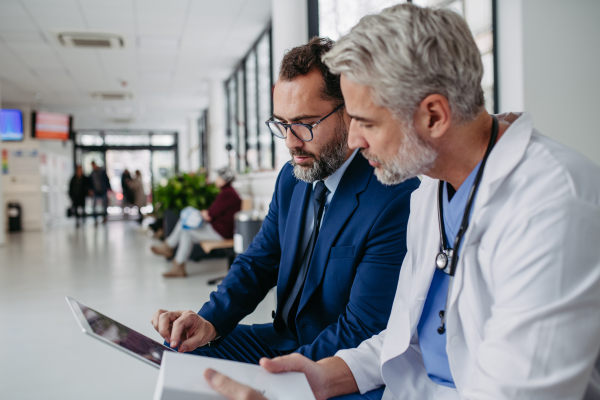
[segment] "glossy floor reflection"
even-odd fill
[[[166,280],[160,275],[170,267],[168,263],[150,252],[151,239],[137,231],[138,225],[133,221],[109,222],[96,228],[91,224],[77,230],[70,225],[55,228],[46,232],[31,232],[7,235],[7,244],[0,248],[0,391],[0,399],[151,399],[154,391],[158,370],[81,333],[64,297],[68,295],[134,329],[156,340],[161,340],[150,324],[151,314],[159,308],[198,310],[215,288],[206,284],[208,279],[222,275],[227,269],[225,258],[187,264],[189,277],[185,279]],[[269,322],[274,300],[272,291],[254,313],[245,319],[245,323]]]

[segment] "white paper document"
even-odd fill
[[[207,368],[211,368],[241,383],[251,387],[260,392],[269,400],[311,400],[315,399],[305,375],[298,372],[290,372],[278,374],[271,374],[259,366],[255,365],[194,355],[174,353],[164,353],[162,360],[155,393],[154,400],[221,400],[225,398],[211,389],[204,377],[204,372]]]

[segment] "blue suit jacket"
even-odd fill
[[[406,252],[406,227],[408,219],[411,194],[420,184],[416,178],[394,186],[384,186],[375,178],[373,169],[359,152],[344,174],[325,214],[309,268],[296,316],[297,339],[289,336],[281,317],[287,285],[293,285],[296,277],[291,275],[297,254],[304,222],[304,216],[312,185],[295,179],[289,163],[280,172],[268,213],[261,229],[245,253],[237,257],[229,273],[198,314],[211,322],[222,337],[231,332],[241,319],[253,311],[273,286],[277,285],[277,311],[273,323],[254,325],[252,329],[259,339],[272,348],[282,351],[295,350],[314,360],[334,355],[339,349],[356,347],[364,340],[386,328],[397,285],[400,267]]]

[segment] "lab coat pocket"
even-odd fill
[[[457,301],[459,315],[463,325],[474,327],[464,334],[468,337],[467,343],[480,343],[483,339],[485,322],[490,318],[489,308],[492,302],[489,293],[486,276],[487,272],[481,265],[481,259],[486,257],[487,252],[481,242],[477,242],[468,244],[461,253],[462,262],[459,268],[462,268],[461,275],[461,292]]]

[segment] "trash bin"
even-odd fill
[[[238,254],[241,254],[245,252],[256,235],[260,231],[264,217],[258,210],[248,210],[246,211],[241,211],[235,214],[234,252]]]
[[[22,213],[21,204],[12,202],[7,204],[7,211],[9,227],[9,232],[18,232],[22,230],[22,226],[21,222],[22,218]]]

